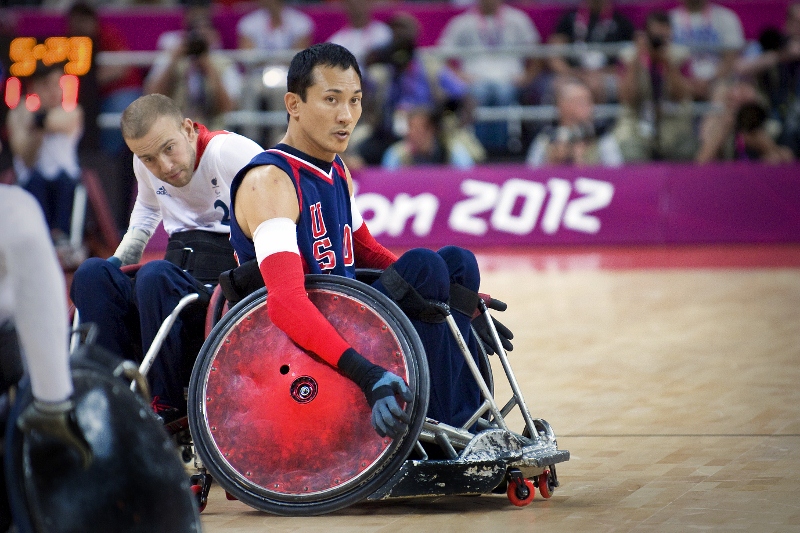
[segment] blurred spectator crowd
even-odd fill
[[[364,78],[364,114],[345,155],[351,168],[380,165],[391,169],[420,164],[447,164],[462,168],[485,162],[525,162],[530,165],[616,165],[650,161],[756,160],[779,163],[793,161],[800,153],[800,2],[787,2],[784,21],[761,29],[757,39],[746,40],[741,20],[734,10],[709,0],[681,0],[675,8],[649,11],[643,24],[636,25],[610,0],[578,0],[558,3],[562,10],[554,27],[542,27],[522,9],[503,0],[451,0],[460,10],[445,23],[433,46],[418,46],[426,21],[398,8],[389,19],[375,19],[371,0],[331,0],[346,16],[346,23],[327,39],[348,47],[358,59]],[[85,122],[79,150],[84,163],[108,169],[124,162],[113,182],[121,190],[115,211],[124,213],[132,179],[125,147],[114,125],[96,118],[121,112],[138,95],[156,92],[174,97],[191,117],[213,129],[225,128],[245,134],[266,147],[284,130],[283,97],[286,65],[293,52],[314,42],[314,21],[298,5],[282,0],[221,0],[81,2],[57,0],[6,0],[4,6],[44,6],[65,11],[69,35],[85,35],[93,38],[95,53],[126,50],[121,32],[98,16],[98,9],[139,4],[180,6],[184,15],[183,28],[160,35],[155,56],[149,63],[102,63],[82,80],[80,103]],[[214,9],[240,8],[234,48],[225,46],[213,18]],[[16,157],[7,141],[18,123],[5,122],[3,159]],[[6,46],[14,30],[5,25],[2,45]]]

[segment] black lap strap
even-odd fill
[[[447,304],[423,298],[412,285],[402,278],[392,266],[388,266],[380,276],[381,282],[390,296],[398,305],[408,317],[429,323],[440,323],[444,322],[449,311]]]
[[[174,264],[201,282],[211,284],[217,283],[219,275],[226,270],[235,268],[237,264],[228,234],[211,232],[200,230],[190,230],[173,234],[170,238],[164,259]]]
[[[224,296],[231,306],[233,306],[246,296],[265,286],[264,281],[260,271],[258,263],[256,259],[252,259],[233,269],[221,273],[219,277],[219,283]]]
[[[451,282],[449,299],[448,304],[451,308],[471,318],[477,309],[480,298],[479,294],[455,282]]]

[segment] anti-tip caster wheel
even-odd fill
[[[512,470],[509,474],[509,480],[506,493],[509,500],[513,505],[521,507],[530,504],[533,500],[535,496],[535,490],[534,483],[530,480],[522,477],[522,473],[518,470]]]
[[[203,487],[199,485],[192,485],[191,488],[192,493],[194,494],[197,501],[198,507],[198,512],[202,513],[207,505],[207,497],[203,497]]]

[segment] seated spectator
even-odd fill
[[[409,111],[407,118],[407,133],[404,139],[392,144],[385,152],[382,161],[382,166],[388,169],[395,170],[401,167],[417,165],[423,165],[446,164],[465,169],[472,167],[474,162],[467,147],[457,139],[448,135],[443,126],[443,111],[422,107],[418,107]]]
[[[345,155],[349,166],[356,168],[361,165],[380,165],[386,149],[395,142],[401,140],[407,131],[407,112],[419,106],[431,108],[448,104],[451,110],[460,111],[469,107],[468,86],[444,64],[434,59],[423,59],[415,49],[419,27],[417,20],[409,14],[399,12],[389,22],[392,33],[392,39],[389,44],[370,53],[366,59],[368,78],[365,82],[364,123],[361,142],[354,141],[355,147]],[[465,145],[470,147],[473,160],[477,161],[485,159],[485,151],[475,137],[464,128],[464,122],[451,113],[445,120],[449,130],[457,130],[462,138],[472,137],[472,142],[464,141]]]
[[[558,111],[558,123],[553,127],[548,127],[537,136],[530,147],[527,158],[527,164],[536,167],[547,165],[574,165],[581,166],[590,165],[619,166],[623,162],[619,147],[613,135],[609,134],[598,136],[594,126],[594,105],[590,88],[579,80],[575,79],[560,82],[556,89],[556,104]]]
[[[767,110],[764,105],[754,102],[749,102],[742,105],[739,109],[736,116],[736,125],[737,159],[775,163],[788,163],[794,161],[794,155],[789,148],[779,145],[768,131],[767,124]]]
[[[285,6],[283,0],[258,0],[258,9],[240,18],[236,26],[238,49],[257,50],[273,53],[285,53],[283,57],[270,58],[264,69],[258,68],[249,72],[252,91],[248,96],[254,99],[252,106],[262,110],[282,111],[284,107],[285,84],[284,79],[290,56],[289,51],[306,48],[311,42],[314,29],[314,22],[309,16],[295,8]],[[244,134],[262,144],[271,147],[282,135],[282,127],[246,128]],[[270,82],[262,82],[265,73],[269,73]]]
[[[95,60],[98,53],[107,52],[128,51],[130,48],[124,35],[115,25],[101,22],[96,10],[90,2],[78,1],[72,5],[67,14],[67,36],[87,36],[93,40],[93,65],[97,66],[89,71],[96,77],[97,88],[99,95],[99,113],[120,113],[134,100],[142,95],[143,78],[141,70],[130,65],[116,65],[98,64]],[[117,156],[128,153],[118,127],[102,128],[99,133],[101,149],[110,156]],[[90,116],[91,121],[97,117]],[[81,80],[83,86],[85,80]]]
[[[557,24],[554,32],[547,41],[551,44],[588,43],[615,43],[633,40],[634,24],[623,14],[614,8],[613,0],[582,0],[579,6],[563,15]],[[556,57],[550,58],[549,65],[552,72],[560,76],[580,77],[591,89],[596,102],[617,102],[617,81],[614,56],[605,54],[599,51],[587,51],[579,56]]]
[[[145,81],[145,93],[157,93],[172,97],[189,119],[206,124],[212,129],[224,129],[224,113],[235,109],[242,89],[242,78],[236,64],[220,52],[221,40],[212,23],[208,0],[193,0],[192,6],[186,10],[185,30],[178,32],[168,32],[159,37],[158,45],[162,52],[156,59]]]
[[[531,46],[540,42],[540,35],[532,20],[524,11],[504,4],[503,0],[479,0],[476,6],[450,19],[439,38],[438,45],[469,54],[458,58],[459,74],[469,85],[472,94],[478,106],[505,106],[519,104],[520,89],[530,85],[539,69],[539,62],[522,58],[516,55],[504,52],[502,48]],[[499,122],[484,122],[476,124],[475,132],[481,143],[489,150],[503,153],[509,150],[508,141],[507,121]]]
[[[779,142],[791,148],[795,155],[800,155],[800,2],[789,3],[783,31],[773,28],[766,28],[760,35],[758,41],[748,47],[736,64],[736,74],[754,82],[761,93],[767,97],[769,105],[769,116],[781,122],[783,126]]]
[[[747,104],[758,104],[766,107],[766,100],[757,90],[752,83],[745,81],[737,81],[718,86],[712,96],[713,109],[703,117],[699,129],[699,148],[695,158],[696,162],[703,163],[718,160],[733,160],[737,158],[737,150],[742,147],[737,147],[737,117],[740,109]],[[772,136],[776,136],[776,129],[780,127],[773,121],[768,121],[765,126]]]
[[[348,18],[348,23],[331,36],[328,41],[346,47],[355,57],[363,71],[367,54],[373,50],[386,46],[392,40],[392,31],[386,23],[371,18],[370,8],[371,0],[344,0],[344,5]]]
[[[671,43],[671,28],[668,14],[663,11],[653,11],[646,17],[646,31],[637,34],[635,45],[622,50],[619,57],[623,66],[620,78],[620,100],[623,106],[614,131],[625,161],[673,160],[684,161],[693,159],[697,149],[690,81],[686,73],[690,54],[687,48]]]
[[[670,10],[673,39],[676,44],[700,48],[692,50],[689,73],[692,85],[692,94],[696,100],[710,100],[715,83],[731,79],[735,62],[745,44],[742,24],[737,14],[730,9],[706,0],[682,0],[683,5]]]
[[[41,205],[60,259],[64,268],[75,268],[85,257],[86,251],[81,247],[74,247],[70,244],[71,222],[75,190],[80,178],[81,170],[79,165],[77,147],[83,131],[84,115],[80,106],[67,110],[62,107],[62,92],[60,81],[63,71],[63,64],[57,64],[47,67],[40,63],[34,73],[27,81],[28,102],[22,103],[9,111],[6,120],[17,183],[32,194]]]
[[[314,27],[312,19],[307,15],[296,9],[284,6],[283,0],[258,0],[259,8],[241,18],[238,22],[236,28],[238,48],[243,49],[254,49],[272,51],[283,51],[306,48],[310,44]]]

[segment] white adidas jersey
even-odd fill
[[[161,220],[168,235],[181,231],[198,229],[219,233],[230,233],[230,184],[235,176],[252,158],[263,150],[256,142],[237,134],[228,132],[211,132],[204,135],[202,127],[198,142],[199,163],[189,183],[183,187],[174,187],[156,178],[145,166],[137,156],[133,157],[134,170],[138,186],[138,191],[129,226],[143,229],[152,235]]]

